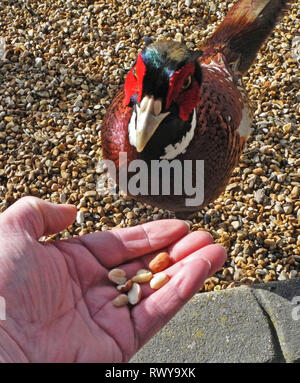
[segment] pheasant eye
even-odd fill
[[[188,88],[191,84],[192,80],[192,77],[190,76],[188,76],[184,81],[182,85],[182,90],[184,90]]]

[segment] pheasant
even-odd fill
[[[124,85],[119,89],[104,118],[101,132],[103,157],[113,162],[117,170],[114,178],[121,189],[138,179],[137,188],[146,182],[147,190],[136,194],[127,189],[127,193],[139,201],[162,208],[174,211],[177,217],[185,218],[216,199],[224,190],[237,163],[251,129],[253,112],[242,81],[242,75],[246,73],[254,60],[258,51],[289,3],[285,0],[240,0],[232,6],[224,20],[200,50],[191,51],[185,45],[175,41],[161,40],[154,42],[147,38],[146,46],[138,56],[127,76]],[[151,164],[158,164],[160,160],[174,165],[167,176],[153,171]],[[135,160],[143,160],[150,170],[139,178],[137,168],[128,166]],[[192,200],[191,190],[196,194],[191,185],[202,186],[203,196],[195,203],[186,203]],[[188,164],[178,176],[174,160],[177,165]],[[185,174],[190,176],[191,184],[188,191],[185,184]],[[162,182],[157,186],[153,180],[157,174]],[[122,183],[118,177],[121,172],[125,173]],[[203,161],[203,168],[197,166],[199,161]],[[202,177],[202,184],[198,183],[197,177]],[[121,152],[127,156],[120,157]]]

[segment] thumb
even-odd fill
[[[35,197],[24,197],[16,202],[1,215],[1,230],[7,232],[12,233],[26,232],[31,236],[37,239],[45,235],[57,233],[66,228],[74,222],[77,210],[75,206],[71,205],[60,205],[51,203]]]

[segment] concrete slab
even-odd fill
[[[181,363],[188,362],[214,362],[218,363],[231,362],[277,362],[284,361],[276,336],[274,336],[272,326],[249,287],[241,287],[215,292],[197,294],[165,327],[132,358],[130,362],[177,362]]]
[[[292,280],[257,285],[251,289],[270,318],[277,334],[281,349],[286,362],[300,362],[300,278]]]

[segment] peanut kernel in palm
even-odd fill
[[[150,271],[145,270],[141,273],[137,273],[132,279],[133,282],[142,283],[144,283],[150,281],[152,277],[152,272]]]
[[[126,292],[127,292],[131,289],[133,282],[132,280],[129,280],[127,281],[123,284],[121,284],[117,286],[117,290],[123,293]]]
[[[128,296],[125,294],[121,294],[119,295],[112,301],[113,305],[117,307],[121,307],[127,305],[128,301]]]
[[[157,290],[159,289],[169,281],[169,277],[164,273],[159,273],[155,275],[154,276],[150,282],[150,287],[155,290]]]
[[[164,270],[169,266],[170,262],[170,258],[168,253],[166,252],[162,252],[153,258],[153,259],[149,264],[149,268],[153,273],[157,273]]]
[[[141,297],[141,288],[139,284],[137,283],[133,283],[131,290],[128,293],[128,300],[130,304],[134,305],[138,303],[140,301]]]
[[[111,270],[110,271],[108,274],[108,279],[113,282],[119,285],[124,284],[125,284],[127,280],[125,271],[121,269],[116,268]]]

